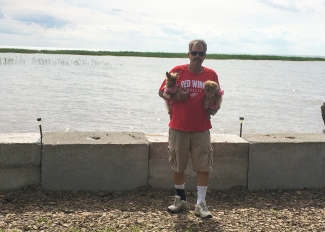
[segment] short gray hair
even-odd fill
[[[189,52],[191,52],[193,45],[197,44],[201,44],[203,47],[205,54],[207,50],[207,45],[205,41],[200,39],[195,39],[197,40],[192,40],[189,44]]]

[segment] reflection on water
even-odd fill
[[[162,99],[158,97],[158,89],[164,78],[164,73],[176,65],[186,63],[187,59],[176,59],[129,57],[58,55],[36,54],[8,54],[2,53],[0,57],[0,96],[1,100],[0,123],[0,133],[33,132],[38,133],[38,126],[36,118],[41,117],[43,131],[138,131],[148,133],[166,133],[168,126],[168,116]],[[239,117],[245,117],[242,133],[269,133],[298,132],[321,133],[324,126],[319,108],[325,99],[323,80],[325,73],[324,62],[257,61],[241,60],[205,60],[204,65],[214,69],[218,73],[221,85],[225,92],[224,99],[221,110],[211,119],[213,124],[212,133],[239,134],[240,126]]]

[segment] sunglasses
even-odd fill
[[[204,56],[205,54],[205,52],[203,52],[191,51],[190,53],[191,55],[196,56],[198,53],[199,55],[200,56]]]

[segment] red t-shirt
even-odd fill
[[[189,98],[185,101],[175,101],[172,106],[172,116],[169,125],[169,127],[173,129],[178,130],[189,132],[198,132],[208,130],[212,128],[210,120],[208,116],[208,112],[204,108],[204,82],[208,80],[214,81],[219,84],[218,77],[215,71],[209,68],[203,67],[203,71],[199,74],[195,74],[189,71],[186,64],[174,67],[170,72],[176,72],[180,73],[176,83],[182,88],[190,89],[190,94]],[[164,90],[166,81],[164,80],[159,90]]]

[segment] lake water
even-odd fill
[[[165,72],[170,70],[175,65],[188,63],[188,59],[126,57],[29,54],[0,53],[0,107],[0,133],[39,133],[37,118],[42,118],[42,128],[44,132],[55,131],[134,131],[148,133],[167,133],[169,117],[165,109],[164,102],[158,95],[158,89],[165,76]],[[262,133],[262,134],[291,132],[304,133],[321,133],[324,128],[320,107],[325,100],[325,62],[258,61],[242,60],[210,60],[206,59],[203,66],[212,68],[217,72],[221,86],[225,93],[221,110],[211,119],[213,127],[211,133],[239,134],[240,125],[239,117],[244,117],[243,128],[243,134]]]

